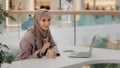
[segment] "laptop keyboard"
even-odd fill
[[[85,58],[88,57],[89,53],[90,52],[75,52],[71,53],[72,54],[68,57],[75,57],[78,58],[76,57],[80,58],[79,57],[83,58],[81,57]]]

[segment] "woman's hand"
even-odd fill
[[[46,49],[48,49],[50,47],[50,43],[49,42],[45,42],[47,43],[44,43],[43,47],[39,50],[43,53],[44,53]]]
[[[46,56],[50,58],[54,58],[58,55],[57,54],[54,48],[51,48],[47,50]]]

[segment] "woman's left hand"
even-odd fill
[[[50,48],[50,50],[49,48],[46,54],[46,56],[50,58],[54,58],[57,57],[57,54],[54,48]]]

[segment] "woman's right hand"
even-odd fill
[[[46,54],[46,56],[50,58],[54,58],[57,57],[57,54],[54,48],[50,48],[50,50],[49,48]]]
[[[44,43],[43,47],[40,49],[43,54],[47,48],[48,49],[50,47],[50,43],[49,42],[45,42],[47,43]]]

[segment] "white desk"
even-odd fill
[[[94,48],[92,53],[93,53],[91,57],[89,58],[68,58],[68,54],[69,56],[70,52],[69,53],[61,52],[61,56],[54,59],[50,59],[46,57],[44,57],[40,59],[31,59],[19,61],[13,62],[10,67],[11,68],[80,68],[82,64],[87,64],[102,63],[118,63],[119,65],[120,61],[120,51],[118,50],[114,50],[104,49]],[[85,47],[72,47],[72,49],[75,49],[77,51],[88,51],[89,48]],[[66,48],[65,46],[64,48]],[[71,49],[70,47],[69,49]]]

